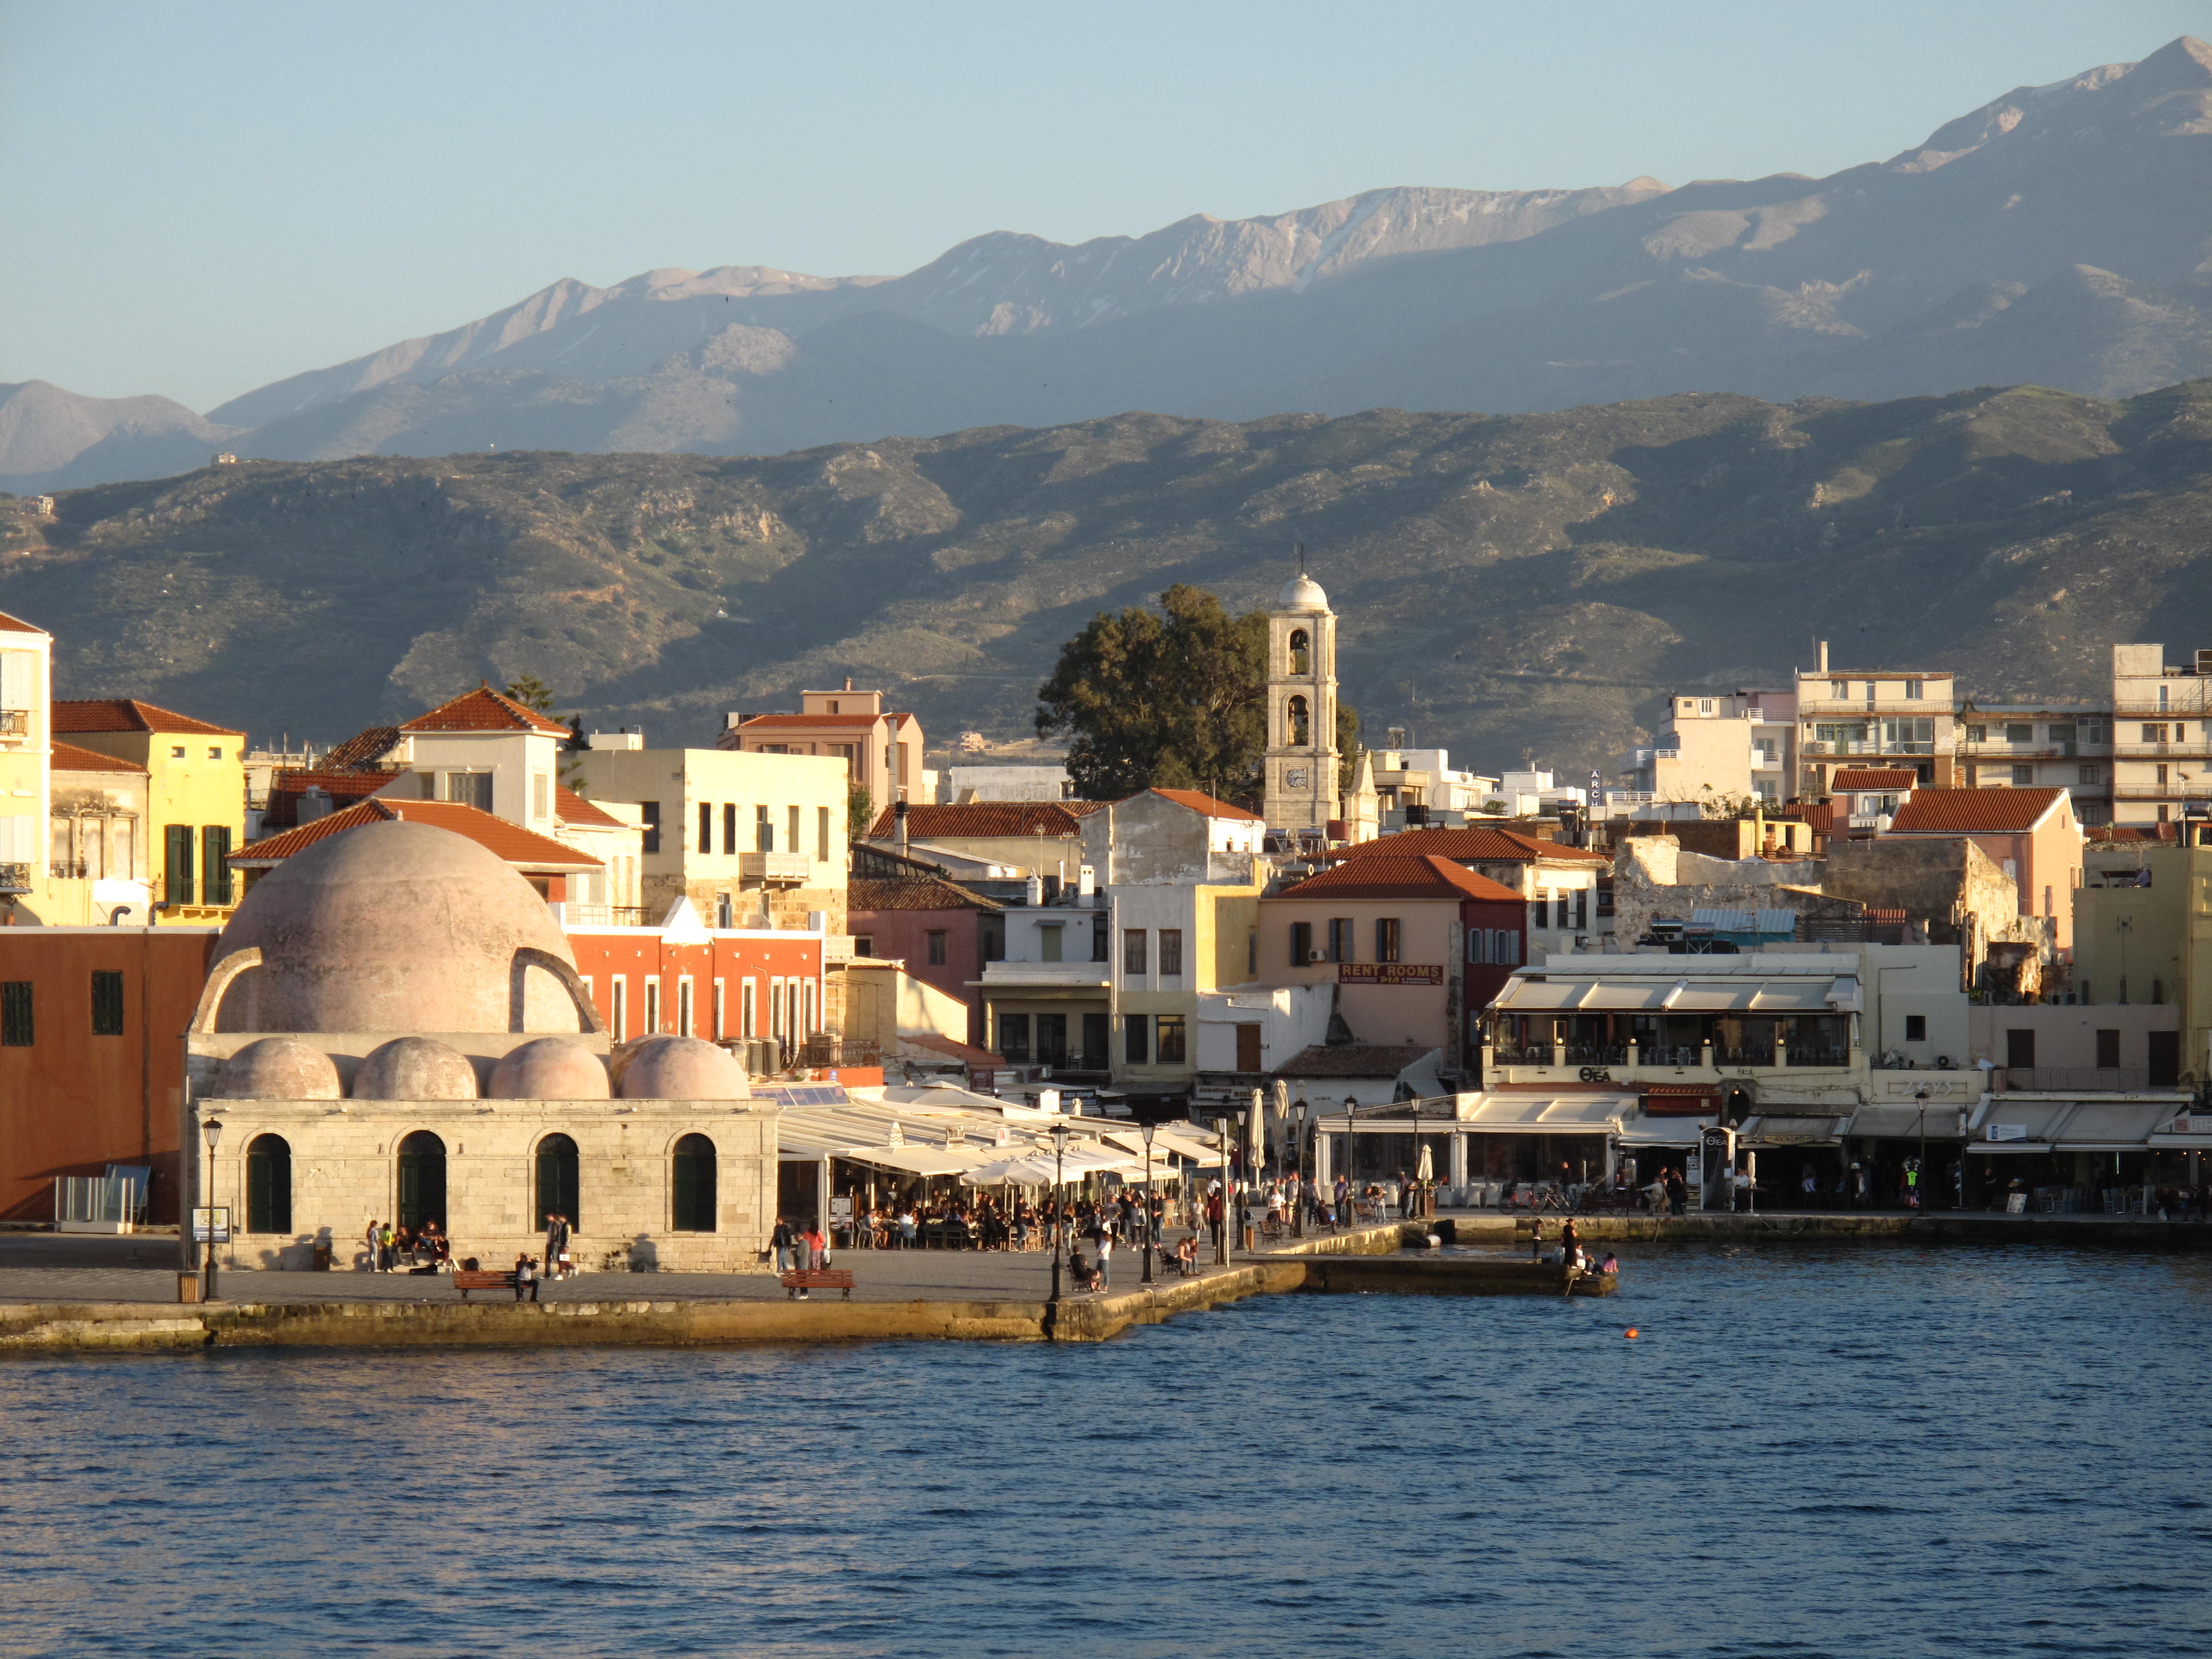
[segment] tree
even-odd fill
[[[866,836],[872,825],[874,811],[871,792],[866,785],[856,781],[848,782],[848,841],[858,841]]]
[[[1339,700],[1336,707],[1335,744],[1339,759],[1338,792],[1340,796],[1349,793],[1356,781],[1358,755],[1362,746],[1360,739],[1361,722],[1358,711]]]
[[[1267,623],[1263,612],[1231,617],[1212,592],[1178,583],[1161,596],[1159,611],[1132,607],[1115,615],[1102,612],[1063,647],[1053,676],[1040,688],[1035,724],[1040,737],[1072,733],[1066,765],[1079,797],[1115,800],[1152,787],[1207,788],[1228,800],[1256,806],[1263,787]]]
[[[533,674],[525,673],[504,686],[504,695],[538,714],[547,713],[552,705],[553,696],[550,689]]]

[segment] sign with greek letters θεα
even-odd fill
[[[1441,985],[1445,981],[1443,965],[1387,963],[1340,963],[1338,969],[1340,984],[1412,985]]]

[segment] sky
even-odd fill
[[[161,393],[202,410],[266,382],[471,320],[566,276],[603,285],[652,268],[757,264],[823,275],[904,272],[972,234],[1011,228],[1064,240],[1146,231],[1197,212],[1230,218],[1281,211],[1395,184],[1508,190],[1832,171],[1902,151],[1941,124],[2011,89],[2144,56],[2182,33],[2212,37],[2212,0],[2043,0],[1636,4],[1214,0],[795,4],[389,0],[386,3],[0,0],[0,384],[40,378],[88,396]]]

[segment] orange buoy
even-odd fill
[[[1624,1335],[1626,1340],[1635,1340],[1638,1335],[1638,1328],[1632,1326],[1625,1331]]]

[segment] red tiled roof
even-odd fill
[[[146,769],[127,761],[62,742],[53,742],[49,769],[51,772],[119,772],[146,775]]]
[[[1810,802],[1798,801],[1771,811],[1768,817],[1778,819],[1791,819],[1805,823],[1818,836],[1826,836],[1832,833],[1834,808],[1826,801]]]
[[[1256,822],[1261,821],[1259,815],[1221,800],[1199,791],[1172,788],[1155,787],[1146,792],[1162,797],[1209,817]]]
[[[1442,856],[1431,854],[1413,857],[1370,856],[1344,861],[1268,897],[1268,902],[1309,898],[1400,898],[1474,899],[1521,904],[1523,901],[1517,892]]]
[[[0,631],[44,634],[46,630],[28,623],[5,613],[0,613]]]
[[[1433,854],[1455,860],[1528,861],[1539,859],[1611,863],[1606,854],[1544,841],[1516,832],[1483,826],[1462,829],[1413,829],[1342,848],[1336,858],[1354,860],[1376,856],[1408,856]]]
[[[908,839],[927,841],[946,837],[992,837],[1030,836],[1041,832],[1048,836],[1077,836],[1082,813],[1073,810],[1073,804],[1046,802],[979,802],[959,805],[915,805],[909,807],[907,820]],[[897,835],[895,811],[886,807],[871,828],[867,839],[887,842]]]
[[[347,772],[378,769],[385,758],[401,743],[401,732],[396,726],[368,728],[332,748],[323,757],[321,769],[335,772]]]
[[[150,732],[243,737],[242,732],[210,724],[140,700],[126,699],[57,700],[52,704],[51,729],[56,732],[104,733],[117,732]]]
[[[396,821],[425,823],[466,836],[518,868],[537,871],[586,871],[603,868],[602,861],[465,803],[372,798],[313,822],[252,843],[229,855],[233,864],[253,865],[276,863],[330,836],[373,823]]]
[[[901,1034],[896,1040],[900,1047],[914,1047],[955,1059],[971,1068],[998,1069],[1006,1064],[1000,1055],[951,1039],[936,1036],[910,1035]]]
[[[1844,768],[1833,774],[1830,787],[1837,791],[1899,789],[1914,787],[1920,782],[1917,772],[1906,768]]]
[[[568,787],[556,782],[555,788],[556,818],[562,823],[596,829],[622,829],[629,826]]]
[[[528,731],[567,738],[570,729],[489,687],[487,682],[400,726],[402,732]]]
[[[285,829],[298,823],[298,806],[301,797],[311,787],[320,787],[338,807],[348,805],[373,794],[401,775],[398,770],[355,770],[288,769],[276,772],[271,781],[269,800],[263,821],[265,829]]]
[[[996,913],[1003,908],[1000,904],[948,880],[933,875],[902,878],[853,878],[848,880],[848,915],[890,911],[933,911],[968,909]]]
[[[1392,1078],[1433,1051],[1429,1046],[1352,1044],[1333,1047],[1314,1046],[1303,1051],[1279,1070],[1283,1076],[1331,1079]],[[1361,1103],[1363,1107],[1385,1103],[1378,1099]]]
[[[1993,787],[1917,792],[1900,805],[1887,835],[1945,835],[2027,833],[2069,796],[2063,788]]]
[[[888,719],[896,723],[911,717],[894,711],[884,711],[880,714],[857,713],[854,715],[833,714],[781,714],[757,715],[741,722],[737,729],[741,732],[757,727],[773,729],[854,728],[872,726],[879,719]]]

